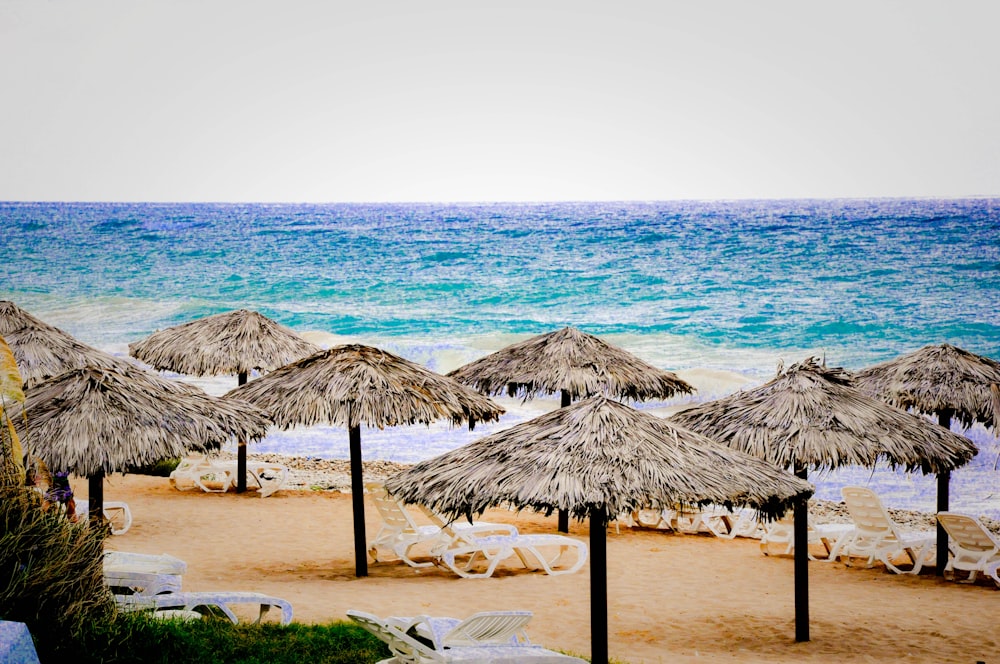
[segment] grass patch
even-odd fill
[[[79,635],[77,642],[59,648],[51,661],[72,661],[82,664],[167,664],[174,661],[192,664],[294,664],[302,662],[313,664],[372,664],[391,655],[387,647],[375,637],[359,627],[346,622],[338,622],[321,625],[233,624],[225,620],[180,621],[156,619],[142,613],[118,615],[114,620],[95,623]]]

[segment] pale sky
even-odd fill
[[[1000,195],[1000,1],[878,2],[629,1],[407,1],[273,0],[0,0],[0,201],[522,201]]]

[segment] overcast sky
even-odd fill
[[[760,2],[485,1],[191,0],[0,0],[0,200],[201,201],[515,201],[1000,195],[1000,1]]]

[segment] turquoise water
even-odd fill
[[[698,401],[772,378],[776,366],[817,354],[830,364],[856,369],[932,343],[944,342],[1000,359],[1000,200],[900,200],[896,199],[629,203],[330,205],[0,203],[0,295],[90,344],[124,355],[128,344],[160,328],[236,308],[253,308],[325,345],[352,340],[379,346],[444,372],[523,337],[570,325],[598,335],[663,368],[675,370],[699,388]],[[413,461],[456,446],[493,428],[467,432],[436,427],[364,433],[366,457]],[[323,456],[346,456],[346,434],[320,427],[270,435],[257,449]],[[983,448],[976,473],[968,472],[978,506],[1000,492],[992,467],[997,457],[993,435],[974,429],[968,433]],[[551,404],[509,402],[510,413],[496,428],[530,416]],[[926,491],[906,476],[898,491],[901,500],[921,500]],[[200,381],[208,390],[223,393],[233,379],[222,377]],[[967,491],[960,470],[953,484],[953,504]],[[666,412],[683,401],[642,405]],[[821,494],[840,480],[835,477],[821,484]],[[889,490],[892,477],[874,480]]]

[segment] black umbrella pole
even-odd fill
[[[937,524],[936,557],[935,574],[941,577],[948,562],[949,548],[949,536],[939,521]],[[937,512],[949,511],[949,495],[950,471],[941,471],[937,477]]]
[[[356,566],[356,577],[368,576],[366,534],[365,525],[364,490],[362,463],[360,426],[352,426],[349,430],[349,444],[351,463],[351,478]]]
[[[810,640],[809,629],[808,558],[808,503],[804,499],[795,504],[793,513],[794,525],[794,591],[796,638],[796,642],[805,642]],[[807,469],[803,468],[796,468],[795,475],[802,479],[808,479]]]
[[[241,493],[245,492],[247,487],[246,478],[247,463],[246,452],[246,441],[238,440],[237,459],[237,484],[236,489],[237,493]],[[247,372],[240,372],[238,375],[238,387],[247,383]]]
[[[591,620],[592,664],[608,664],[609,657],[608,648],[607,561],[606,534],[606,517],[603,509],[596,508],[591,510],[590,523],[590,570],[591,592]]]
[[[103,506],[104,502],[103,493],[103,484],[104,472],[99,473],[88,477],[88,519],[92,528],[103,528],[105,523]]]
[[[568,510],[563,510],[558,510],[557,525],[558,531],[562,533],[569,533],[569,514]],[[571,403],[571,396],[568,390],[561,390],[561,407],[568,407]]]
[[[948,534],[939,522],[935,525],[937,531],[935,575],[942,576],[948,561]],[[937,475],[937,512],[949,511],[949,495],[950,471],[943,471]],[[951,422],[951,412],[946,411],[938,414],[939,425],[950,430]]]

